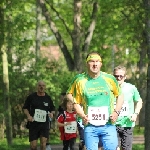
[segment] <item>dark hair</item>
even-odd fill
[[[66,94],[67,93],[63,92],[59,95],[65,96]]]
[[[61,105],[61,107],[65,110],[67,110],[67,104],[68,102],[72,102],[72,100],[71,100],[66,97],[65,96]]]
[[[98,52],[94,51],[93,51],[89,53],[88,53],[86,57],[86,59],[87,59],[89,55],[94,54],[96,54],[100,56],[101,58],[101,56]]]

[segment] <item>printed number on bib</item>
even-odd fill
[[[103,106],[101,107],[88,107],[88,113],[89,123],[96,126],[103,125],[105,125],[107,122],[109,118],[108,107],[107,106]]]
[[[47,115],[46,111],[38,109],[35,109],[34,120],[34,121],[41,122],[46,122],[46,113]]]
[[[72,121],[70,125],[64,126],[65,132],[66,133],[76,133],[77,129],[77,122],[76,121]],[[64,123],[66,123],[65,121]]]
[[[127,102],[125,100],[120,111],[119,117],[120,116],[128,116],[129,114],[129,107]],[[116,105],[116,103],[114,106],[115,109]]]

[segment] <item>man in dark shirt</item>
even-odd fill
[[[46,150],[46,144],[49,133],[49,117],[52,118],[55,112],[55,108],[53,102],[50,97],[45,91],[46,87],[45,83],[43,81],[39,81],[37,84],[37,92],[35,92],[29,95],[26,100],[23,107],[25,115],[26,115],[29,122],[30,122],[29,127],[29,135],[30,149],[33,150],[37,150],[37,141],[39,137],[40,139],[40,149],[42,150]]]

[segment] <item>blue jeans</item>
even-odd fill
[[[103,148],[105,149],[103,150],[116,150],[118,145],[118,141],[116,129],[116,126],[112,125],[97,126],[89,125],[90,126],[86,126],[84,130],[84,135],[85,143],[87,150],[98,150],[98,146],[99,140],[101,140]]]

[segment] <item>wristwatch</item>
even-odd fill
[[[114,108],[114,112],[116,112],[119,117],[120,111],[116,111]]]

